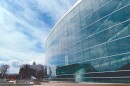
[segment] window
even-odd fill
[[[123,23],[119,25],[118,25],[114,28],[117,28],[118,32],[117,33],[117,38],[122,38],[120,37],[128,36],[129,35],[128,22],[124,22],[126,23]]]
[[[110,2],[108,3],[107,2],[111,0],[100,0],[100,6],[103,6],[103,7],[100,8],[100,16],[103,17],[109,14],[109,13],[111,13],[112,11],[110,11],[110,6],[112,6],[110,5]],[[107,3],[107,4],[106,3]],[[104,5],[105,4],[105,5]],[[103,5],[104,5],[104,6]]]
[[[75,43],[77,39],[76,36],[76,34],[73,34],[71,35],[72,43]],[[72,44],[67,44],[70,45]]]
[[[86,25],[86,18],[85,18],[80,21],[82,30]]]
[[[82,38],[84,38],[88,37],[88,32],[87,28],[85,28],[81,30],[82,36]]]
[[[116,23],[121,22],[127,20],[125,18],[124,9],[122,9],[118,11],[113,14],[113,19],[114,23]]]
[[[129,19],[130,19],[130,5],[126,7],[124,9],[126,20]],[[129,5],[130,4],[130,0],[127,1],[129,1]]]
[[[79,22],[75,24],[75,32],[77,32],[82,29],[81,28],[80,22]]]
[[[97,44],[96,39],[96,35],[89,37],[89,47],[95,46]]]
[[[88,34],[89,32],[91,36],[95,31],[97,29],[92,25],[86,28],[88,28]]]
[[[96,72],[100,70],[99,60],[92,60],[91,63],[92,68],[90,69],[93,69],[92,72]]]
[[[105,33],[106,39],[107,41],[111,41],[115,39],[116,39],[117,34],[116,36],[117,32],[117,29],[119,29],[115,27],[117,26],[113,27],[112,27],[106,30]]]
[[[109,59],[107,58],[101,58],[99,61],[100,67],[100,71],[109,71],[110,69],[109,63]]]
[[[95,48],[91,48],[90,51],[90,55],[91,59],[95,59],[98,58],[99,55],[98,54],[97,47],[93,47]]]
[[[111,0],[99,0],[101,6],[105,4],[109,1]]]
[[[103,22],[103,18],[102,20],[97,21],[93,24],[92,25],[95,29],[93,33],[94,33],[94,34],[103,30],[104,30]]]
[[[75,12],[75,14],[79,13],[79,5],[78,5],[73,9]]]
[[[77,55],[77,61],[79,62],[83,61],[83,52],[78,52]]]
[[[102,31],[104,32],[101,32],[95,35],[97,40],[97,44],[100,44],[106,42],[106,31]]]
[[[81,40],[82,37],[81,32],[82,31],[78,31],[76,34],[77,41]]]
[[[88,14],[86,16],[91,13],[92,13],[92,7],[90,3],[87,7],[85,7],[86,14]],[[87,1],[88,0],[86,0],[86,1]],[[91,1],[90,0],[90,2],[91,2]]]
[[[107,55],[107,51],[106,44],[103,44],[99,46],[98,47],[99,58],[104,57],[108,56]]]
[[[100,19],[101,18],[99,13],[98,10],[94,12],[93,15],[94,22]]]
[[[122,57],[123,56],[112,56],[114,57],[109,57],[110,61],[110,67],[112,71],[115,70],[119,69],[122,65],[121,61]]]
[[[68,46],[68,48],[69,54],[76,53],[77,49],[76,44],[72,44],[74,45]]]
[[[69,56],[71,57],[69,62],[74,63],[78,62],[77,61],[77,54],[73,54]],[[69,59],[69,58],[68,57],[68,59]]]
[[[91,25],[89,24],[93,23],[94,19],[92,18],[93,14],[91,14],[87,16],[86,19],[86,26]]]
[[[81,21],[83,18],[84,20],[86,16],[87,16],[85,12],[85,8],[81,10],[80,13],[80,17]]]
[[[75,23],[79,23],[80,19],[80,14],[79,13],[75,15]]]
[[[112,14],[108,16],[104,18],[103,17],[103,21],[104,29],[106,29],[114,25],[113,18],[113,14]]]
[[[121,8],[122,6],[122,0],[112,0],[110,3],[110,9],[111,11],[115,11]]]
[[[94,11],[99,8],[100,5],[99,0],[95,0],[92,2],[92,6],[93,10]]]
[[[121,61],[122,65],[122,68],[124,65],[125,69],[123,69],[119,68],[122,70],[129,70],[129,65],[127,66],[125,65],[130,63],[130,53],[126,54],[120,56],[123,57],[121,59],[122,63]]]
[[[68,58],[68,63],[71,64],[73,63],[73,55],[69,55]]]
[[[130,52],[130,37],[128,37],[118,40],[119,44],[119,49],[120,53],[123,53]]]
[[[82,41],[81,41],[77,43],[76,42],[77,51],[81,51],[82,49]]]
[[[125,6],[129,4],[130,4],[130,0],[122,0],[123,6]]]
[[[89,39],[84,39],[83,42],[83,49],[86,49],[90,47],[89,44]]]
[[[84,61],[89,60],[90,60],[90,52],[91,51],[87,50],[82,51],[84,52]]]
[[[109,56],[112,55],[118,54],[119,52],[118,45],[117,41],[115,41],[107,43],[107,51],[109,52],[107,52]]]

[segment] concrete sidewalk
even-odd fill
[[[67,82],[69,83],[65,82],[66,83],[61,82],[57,83],[59,82],[50,82],[48,83],[42,83],[42,85],[32,85],[35,86],[130,86],[130,84],[126,84],[114,83],[73,83]]]

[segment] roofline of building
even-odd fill
[[[82,0],[78,0],[66,13],[62,16],[52,29],[49,34],[46,40],[45,45],[46,45],[46,43],[48,39],[51,34],[55,29],[58,24],[70,13],[70,11],[74,9]],[[45,47],[46,47],[46,46],[45,46]]]

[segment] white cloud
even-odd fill
[[[0,47],[0,64],[7,63],[11,65],[9,73],[10,72],[18,72],[18,66],[24,63],[31,63],[34,61],[41,64],[44,64],[45,62],[44,45],[49,32],[51,28],[52,28],[51,23],[56,23],[56,22],[67,10],[72,4],[75,0],[38,0],[34,1],[30,0],[1,0],[0,3]],[[50,20],[48,19],[49,17],[50,19]]]
[[[0,65],[7,64],[10,66],[8,71],[6,72],[11,73],[18,73],[19,71],[20,65],[23,63],[21,61],[17,60],[12,60],[8,61],[0,61]]]
[[[52,16],[50,17],[55,18],[53,19],[57,21],[69,8],[70,8],[74,2],[75,1],[77,0],[46,0],[48,1],[44,0],[38,0],[36,1],[39,6],[37,7],[50,15],[47,16]]]

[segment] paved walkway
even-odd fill
[[[110,83],[112,84],[100,83],[61,83],[55,82],[51,82],[49,83],[42,83],[42,85],[33,85],[36,86],[130,86],[130,84],[114,84]]]

